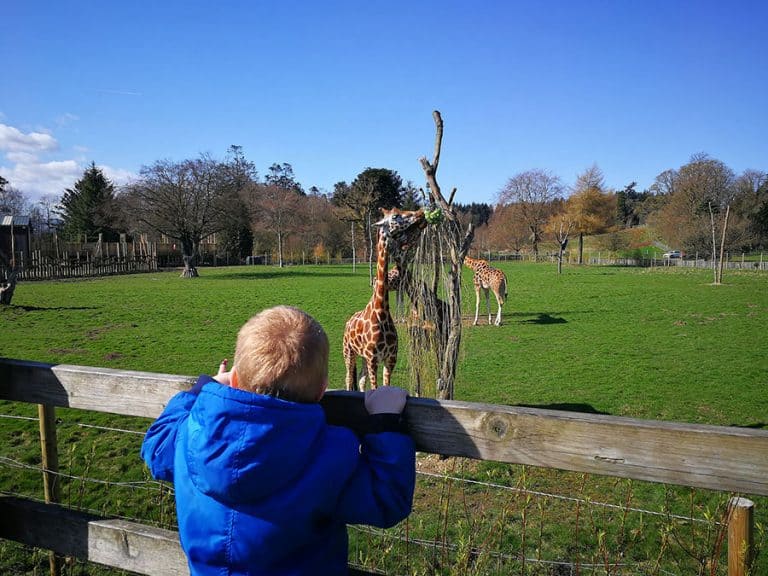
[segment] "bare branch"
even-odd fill
[[[435,110],[433,113],[433,117],[435,122],[436,128],[436,132],[435,147],[433,161],[432,165],[435,173],[438,167],[440,157],[442,137],[443,135],[443,122],[439,111]]]
[[[454,187],[451,192],[449,197],[448,204],[450,206],[452,206],[455,194],[458,188]]]

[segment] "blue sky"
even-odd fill
[[[696,152],[707,152],[739,173],[748,168],[768,170],[768,2],[643,0],[526,2],[388,1],[86,1],[8,1],[0,6],[0,174],[31,198],[64,192],[93,160],[119,185],[135,176],[141,167],[161,159],[180,160],[208,153],[223,160],[229,146],[237,143],[263,176],[273,162],[289,162],[302,185],[331,192],[336,181],[351,181],[366,167],[390,168],[421,187],[425,181],[417,158],[432,155],[434,139],[433,109],[441,110],[446,127],[438,181],[445,190],[457,187],[457,202],[492,202],[510,176],[534,168],[550,170],[568,184],[594,163],[604,172],[607,186],[620,189],[633,180],[644,190],[662,170],[681,167]]]

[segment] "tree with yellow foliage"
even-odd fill
[[[583,264],[583,235],[601,234],[610,231],[615,224],[616,204],[616,198],[615,193],[605,190],[604,177],[602,172],[597,165],[594,165],[578,175],[571,196],[567,199],[565,209],[568,221],[572,223],[573,231],[579,234],[578,264]]]

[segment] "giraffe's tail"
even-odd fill
[[[499,295],[501,299],[500,305],[503,305],[507,299],[508,293],[507,279],[505,274],[502,280],[499,289]]]

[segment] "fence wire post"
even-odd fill
[[[50,405],[38,404],[40,439],[41,443],[43,478],[45,503],[59,503],[61,499],[61,488],[58,479],[58,456],[56,426],[55,407]],[[61,559],[51,550],[49,556],[50,576],[59,576],[61,572]]]
[[[746,576],[749,572],[753,552],[754,502],[748,499],[740,497],[734,497],[729,500],[728,509],[728,576]]]

